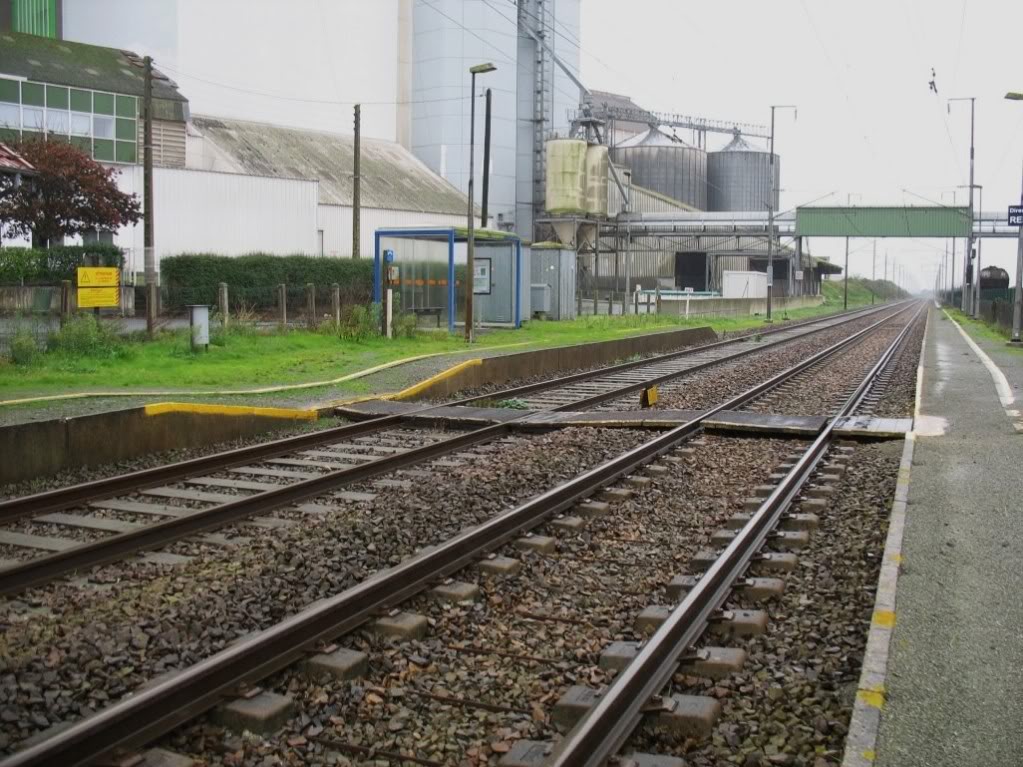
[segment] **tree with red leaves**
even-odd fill
[[[5,237],[33,236],[34,241],[45,244],[93,230],[112,230],[135,223],[141,218],[139,201],[136,195],[120,192],[114,180],[118,171],[101,165],[77,148],[57,140],[41,141],[36,140],[19,144],[17,152],[34,167],[38,175],[0,195],[0,222]]]

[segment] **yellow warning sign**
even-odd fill
[[[642,390],[640,401],[641,408],[647,408],[654,407],[658,401],[658,389],[656,385]]]
[[[78,285],[77,298],[78,308],[118,307],[120,303],[120,269],[116,267],[78,267],[77,272],[77,281]]]

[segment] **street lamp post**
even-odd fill
[[[771,105],[771,114],[770,143],[769,153],[770,169],[770,190],[768,202],[768,242],[767,265],[767,288],[766,321],[773,322],[772,313],[773,301],[772,297],[773,289],[773,245],[775,236],[774,217],[774,197],[777,191],[775,172],[774,135],[775,115],[775,109],[798,109],[793,105]]]
[[[1014,293],[1014,304],[1012,334],[1010,344],[1015,346],[1023,345],[1023,338],[1021,338],[1021,324],[1023,324],[1023,226],[1020,226],[1018,236],[1017,259]],[[1004,97],[1009,100],[1023,101],[1023,93],[1017,92],[1010,92]],[[1023,204],[1023,190],[1021,190],[1021,204]]]
[[[474,267],[474,246],[475,242],[474,227],[475,212],[474,207],[474,153],[475,109],[475,81],[476,75],[495,71],[496,67],[491,63],[485,63],[470,67],[471,78],[470,141],[469,175],[468,184],[468,210],[465,317],[465,339],[468,344],[474,341],[473,325]]]

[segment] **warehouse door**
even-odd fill
[[[707,291],[707,254],[702,252],[676,252],[675,257],[675,286],[680,289],[691,288],[696,291]]]

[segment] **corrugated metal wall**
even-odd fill
[[[318,183],[314,181],[270,178],[156,167],[154,171],[154,235],[157,258],[187,252],[204,252],[239,255],[256,251],[277,254],[316,253]],[[136,226],[123,228],[116,235],[116,243],[128,249],[129,269],[141,270],[143,263],[143,226],[141,220]],[[143,170],[140,165],[122,170],[117,180],[120,190],[143,196]]]
[[[388,210],[362,207],[360,219],[360,256],[372,258],[374,254],[375,240],[375,231],[380,228],[465,226],[467,217],[444,214]],[[352,256],[353,209],[349,206],[318,204],[317,209],[317,229],[323,230],[323,256]],[[313,252],[319,253],[319,244]]]

